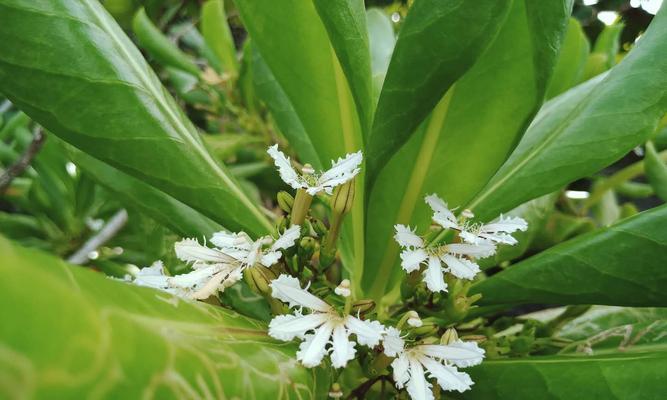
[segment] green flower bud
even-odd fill
[[[411,332],[419,336],[429,336],[435,334],[439,329],[438,325],[434,321],[430,320],[419,320],[422,321],[420,326],[412,329]],[[410,324],[409,319],[407,324]]]
[[[341,384],[335,383],[333,384],[332,384],[331,388],[328,394],[330,398],[338,399],[343,397],[343,392],[340,385]]]
[[[447,345],[455,342],[458,340],[458,336],[457,332],[454,328],[450,328],[445,331],[445,333],[441,336],[440,343],[443,345]]]
[[[315,239],[309,236],[302,238],[299,244],[298,248],[297,253],[299,260],[299,262],[304,263],[309,263],[311,259],[317,250],[319,246]]]
[[[373,300],[367,299],[363,299],[365,300],[360,300],[353,303],[352,308],[352,314],[356,315],[359,314],[363,314],[361,315],[371,312],[375,307],[375,303]]]
[[[335,188],[333,195],[331,199],[331,207],[334,213],[341,215],[347,214],[351,210],[354,203],[355,193],[355,180],[353,179],[346,183]]]
[[[244,279],[251,289],[257,293],[264,295],[271,295],[271,289],[269,285],[277,276],[273,270],[260,266],[253,266],[245,269],[243,273]]]
[[[277,195],[277,201],[280,208],[287,213],[291,212],[294,202],[294,197],[285,191],[280,191]]]
[[[313,229],[317,234],[318,236],[323,237],[327,234],[328,230],[325,225],[321,220],[317,219],[313,219],[312,224]]]

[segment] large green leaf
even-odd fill
[[[581,80],[589,53],[590,47],[588,40],[579,22],[574,18],[570,18],[568,27],[554,71],[553,79],[550,82],[546,97],[551,98],[567,90],[572,87]]]
[[[452,87],[427,120],[382,171],[371,193],[368,211],[367,247],[375,250],[367,253],[364,287],[372,290],[374,297],[382,294],[389,279],[397,280],[403,274],[397,264],[398,248],[392,237],[394,223],[408,223],[426,228],[430,221],[430,210],[423,201],[425,195],[434,192],[439,194],[454,207],[464,204],[476,194],[503,163],[519,140],[529,121],[541,104],[547,82],[548,73],[553,67],[557,46],[546,54],[542,48],[542,37],[555,35],[543,31],[551,28],[563,35],[570,9],[557,2],[551,2],[549,7],[538,8],[537,15],[526,0],[515,1],[495,40],[474,66]],[[531,19],[551,21],[536,28]]]
[[[667,204],[639,214],[616,225],[586,234],[548,249],[474,285],[470,292],[483,294],[480,305],[528,303],[557,304],[598,304],[632,306],[667,306],[667,293],[664,289],[667,284],[667,232],[665,225],[667,219]]]
[[[495,37],[507,13],[511,2],[507,0],[480,0],[472,2],[463,0],[448,1],[430,0],[416,0],[410,10],[401,29],[380,96],[368,143],[367,159],[369,183],[374,182],[381,168],[388,160],[410,137],[454,82],[462,76],[475,62]]]
[[[278,2],[271,0],[235,0],[238,10],[250,37],[292,105],[324,167],[330,167],[330,162],[347,153],[363,149],[361,126],[347,79],[327,35],[324,25],[311,1],[300,1]],[[364,172],[356,178],[356,201],[351,214],[351,219],[344,224],[341,247],[344,267],[351,273],[356,274],[351,268],[362,269],[364,249],[363,236],[363,222]],[[302,162],[313,162],[303,154],[299,154]],[[352,280],[358,286],[358,280]]]
[[[466,399],[520,400],[547,399],[581,399],[658,400],[664,398],[664,383],[667,378],[667,346],[647,351],[603,354],[588,356],[551,356],[487,361],[469,371],[475,383],[472,390],[454,397]]]
[[[369,46],[371,61],[372,84],[373,94],[373,107],[376,106],[389,65],[396,41],[392,22],[386,14],[381,10],[377,8],[371,8],[366,11]]]
[[[222,230],[222,227],[193,209],[161,191],[94,158],[72,147],[69,152],[73,161],[100,184],[104,186],[129,205],[133,206],[182,237],[195,237],[200,238],[209,237],[215,232]]]
[[[64,0],[0,0],[0,90],[36,121],[68,142],[112,166],[158,188],[230,229],[243,229],[256,236],[273,229],[262,213],[241,190],[229,173],[208,154],[191,123],[187,120],[133,45],[100,4],[94,0],[75,2]]]
[[[371,75],[371,64],[366,21],[366,15],[363,0],[314,0],[313,2],[327,31],[329,38],[347,78],[356,103],[358,114],[361,120],[364,131],[370,129],[373,110]]]
[[[3,311],[3,322],[0,327],[0,397],[5,398],[191,398],[232,398],[255,399],[322,398],[328,389],[324,370],[305,370],[294,361],[295,345],[277,343],[266,335],[264,325],[222,308],[180,299],[162,292],[107,279],[102,274],[67,265],[62,261],[36,251],[13,246],[5,238],[0,238],[0,252],[3,256],[0,304]]]
[[[667,7],[663,7],[635,48],[616,66],[607,74],[587,82],[565,93],[549,102],[535,119],[521,142],[505,164],[470,205],[482,219],[492,218],[530,199],[555,190],[572,181],[591,174],[617,160],[638,144],[643,143],[667,110],[667,57],[661,56],[667,52]]]

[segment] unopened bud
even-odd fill
[[[318,219],[314,219],[312,223],[313,230],[317,233],[317,235],[321,237],[325,236],[328,230],[327,229],[325,225],[322,221]]]
[[[457,331],[453,328],[448,328],[442,336],[439,342],[443,345],[447,345],[455,342],[458,341],[458,336]]]
[[[305,263],[309,263],[312,257],[317,250],[319,246],[315,239],[311,237],[307,236],[300,240],[297,252],[298,257],[301,262]]]
[[[418,327],[416,327],[411,331],[415,334],[421,336],[427,336],[435,334],[439,329],[438,325],[433,321],[420,321],[422,324]],[[408,324],[410,323],[408,320]]]
[[[332,384],[331,388],[328,394],[330,398],[338,399],[343,397],[343,392],[340,385],[337,383],[333,383],[335,384]]]
[[[416,311],[410,311],[406,314],[408,315],[407,321],[408,325],[412,326],[417,328],[422,326],[424,324],[423,323]]]
[[[349,279],[345,279],[335,288],[334,292],[338,295],[345,297],[349,297],[351,293],[350,287],[350,283]]]
[[[256,266],[254,267],[246,268],[243,273],[244,279],[253,291],[265,295],[270,295],[271,293],[270,282],[277,278],[275,272],[268,268],[260,266]]]
[[[354,202],[355,194],[355,180],[353,179],[346,183],[337,187],[334,191],[331,201],[331,207],[334,213],[341,215],[347,214],[352,208]]]
[[[374,301],[369,299],[364,299],[366,300],[360,300],[353,303],[352,308],[352,313],[356,315],[357,314],[363,314],[367,313],[371,311],[375,308],[375,303]]]
[[[302,168],[302,173],[308,175],[312,175],[315,171],[311,164],[305,163]]]
[[[287,213],[291,212],[294,202],[294,197],[288,193],[284,191],[280,191],[277,195],[277,201],[280,208]]]

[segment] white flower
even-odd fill
[[[457,219],[454,215],[452,211],[448,209],[447,204],[435,194],[431,194],[424,199],[434,212],[433,221],[446,229],[453,229],[459,232],[460,237],[465,241],[472,244],[502,244],[515,245],[518,241],[509,234],[519,231],[526,231],[528,226],[526,221],[519,217],[505,217],[502,215],[497,219],[487,224],[476,224]],[[473,218],[474,214],[469,210],[464,210],[462,216],[468,219]]]
[[[395,226],[395,239],[404,250],[400,254],[402,267],[408,273],[418,270],[423,263],[427,267],[423,274],[423,278],[429,290],[435,292],[447,290],[443,272],[447,271],[462,279],[472,279],[481,270],[476,263],[463,257],[483,258],[492,255],[495,251],[495,245],[488,243],[473,244],[463,243],[454,243],[435,246],[427,246],[421,237],[417,235],[409,227],[399,224]]]
[[[361,151],[354,153],[347,154],[344,158],[339,158],[336,162],[332,161],[332,167],[328,170],[316,173],[312,168],[305,168],[300,175],[292,166],[288,157],[278,149],[278,145],[273,145],[267,149],[268,154],[272,157],[282,179],[286,183],[294,189],[305,189],[312,196],[313,196],[324,190],[327,194],[331,195],[334,187],[344,184],[355,177],[361,169],[359,167],[362,162],[363,157]]]
[[[378,345],[386,328],[377,321],[362,320],[351,315],[342,316],[332,307],[300,286],[298,279],[282,274],[270,284],[273,297],[285,302],[292,308],[299,308],[292,314],[275,316],[269,325],[269,335],[279,340],[288,341],[298,337],[303,340],[297,353],[297,358],[305,367],[314,367],[320,364],[325,355],[330,354],[332,365],[337,368],[345,366],[349,360],[353,359],[356,353],[355,344],[350,338],[351,333],[356,335],[356,343],[372,347]],[[302,314],[302,308],[310,310],[309,314]]]
[[[412,400],[430,400],[434,398],[431,388],[432,384],[428,382],[426,372],[430,373],[428,378],[434,378],[439,386],[446,391],[455,391],[462,392],[468,390],[474,384],[467,372],[459,372],[457,367],[466,367],[480,364],[484,357],[484,351],[474,342],[464,342],[459,340],[448,345],[417,345],[406,349],[401,346],[390,344],[400,338],[400,332],[394,328],[389,328],[383,342],[384,352],[387,356],[398,357],[391,363],[394,380],[398,389],[406,388]]]

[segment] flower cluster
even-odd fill
[[[354,180],[364,159],[359,151],[332,162],[330,170],[316,172],[308,163],[296,169],[291,160],[276,147],[269,147],[268,152],[284,182],[297,191],[296,198],[283,191],[279,195],[278,205],[291,216],[279,224],[280,237],[267,236],[254,240],[245,233],[217,232],[208,240],[214,247],[186,238],[175,244],[176,257],[192,266],[191,272],[173,276],[167,276],[161,261],[143,269],[135,276],[134,283],[163,290],[189,299],[206,299],[258,271],[272,271],[264,275],[263,290],[258,284],[253,289],[261,293],[271,305],[274,316],[268,326],[268,335],[280,341],[300,340],[296,358],[305,367],[319,367],[327,358],[333,368],[342,368],[355,359],[363,363],[373,361],[378,374],[390,368],[396,389],[405,389],[413,400],[429,400],[434,398],[433,385],[437,384],[442,390],[463,392],[473,385],[470,375],[457,369],[480,364],[486,353],[475,341],[461,341],[452,326],[457,320],[435,324],[431,318],[423,320],[410,307],[424,307],[417,296],[396,305],[391,312],[387,307],[373,319],[374,302],[370,300],[353,301],[354,295],[349,279],[332,278],[325,272],[337,258],[335,245],[342,219],[350,210],[354,195]],[[511,233],[528,229],[522,218],[502,216],[489,224],[473,223],[473,213],[466,209],[457,216],[436,194],[424,198],[433,211],[432,220],[440,229],[420,237],[410,226],[395,225],[395,239],[403,249],[400,255],[402,268],[408,273],[421,271],[426,289],[444,299],[448,291],[445,273],[456,279],[471,281],[481,271],[476,259],[492,256],[501,244],[512,245],[518,243]],[[328,195],[332,215],[328,230],[322,228],[325,224],[310,212],[310,205],[316,195]],[[332,394],[343,395],[337,382],[332,388]],[[437,331],[449,328],[441,338],[436,338]],[[282,253],[293,247],[288,258]]]
[[[525,231],[527,227],[527,222],[518,217],[505,217],[501,215],[497,220],[487,224],[477,224],[468,222],[475,215],[469,210],[464,210],[458,219],[444,201],[435,194],[431,194],[425,198],[426,203],[430,206],[433,212],[432,220],[443,229],[443,233],[450,231],[456,235],[448,242],[441,242],[436,239],[430,242],[419,236],[408,226],[397,224],[395,228],[395,239],[403,249],[400,256],[403,269],[408,273],[419,270],[422,265],[426,266],[423,275],[423,279],[430,292],[447,292],[447,285],[444,279],[444,273],[447,272],[460,279],[472,280],[481,269],[474,259],[489,257],[495,254],[499,243],[513,245],[518,242],[509,234],[519,231]]]

